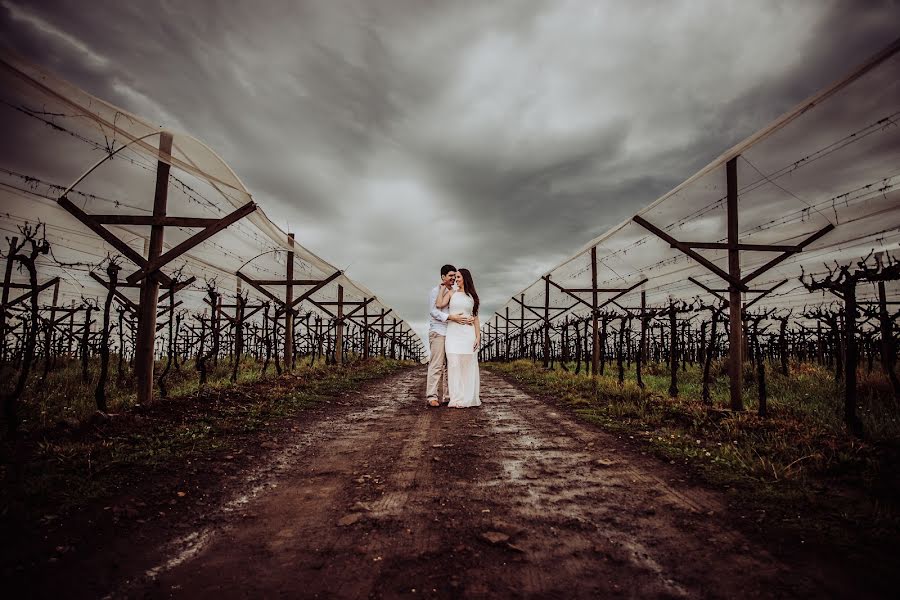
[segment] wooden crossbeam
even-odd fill
[[[272,301],[278,306],[283,306],[284,302],[279,298],[269,291],[262,287],[258,280],[252,279],[239,271],[235,273],[239,279],[249,284],[256,290]]]
[[[220,220],[216,218],[173,217],[169,216],[137,215],[94,214],[90,216],[98,223],[103,224],[119,225],[156,226],[172,226],[198,228],[205,228],[216,224]]]
[[[348,318],[352,316],[376,299],[375,297],[366,299],[364,302],[355,303],[351,303],[345,302],[344,305],[358,305],[355,309],[344,315],[345,318]]]
[[[31,298],[34,293],[40,294],[43,291],[54,285],[59,281],[59,277],[56,277],[40,285],[36,290],[28,292],[6,302],[4,308],[8,309]]]
[[[114,297],[122,304],[134,312],[138,312],[138,306],[116,289],[113,292]],[[109,290],[109,283],[96,274],[92,270],[89,274],[93,279],[102,285],[105,289]]]
[[[734,248],[728,243],[687,242],[686,242],[680,242],[681,245],[690,248],[727,250],[734,249],[741,251],[785,252],[794,253],[802,250],[802,246],[788,245],[748,244],[744,243],[738,243]]]
[[[173,294],[178,292],[185,288],[189,285],[196,281],[196,277],[193,276],[188,279],[184,281],[176,283],[172,286],[171,286],[167,292],[160,296],[158,302],[163,302],[169,299]]]
[[[721,296],[718,291],[710,288],[701,282],[696,279],[692,277],[688,277],[688,280],[695,284],[714,296],[722,302],[724,307],[728,307],[728,300]]]
[[[244,319],[245,321],[249,319],[259,312],[265,306],[261,305],[257,305],[259,306],[251,307],[245,307],[245,311],[248,308],[252,308],[252,310],[244,315]]]
[[[124,296],[114,295],[114,297],[118,304],[127,310],[131,314],[136,316],[138,313],[138,309],[137,305],[132,302],[125,297]]]
[[[592,288],[564,288],[556,284],[551,279],[550,283],[556,287],[561,291],[569,293],[593,293],[595,290]],[[596,292],[616,292],[629,291],[634,288],[596,288]]]
[[[319,284],[321,280],[299,279],[253,279],[254,282],[260,285],[315,285]]]
[[[781,286],[789,281],[786,279],[765,290],[759,290],[753,292],[760,293],[760,295],[744,305],[743,310],[745,311],[753,305],[762,299]]]
[[[638,215],[636,215],[631,219],[658,237],[669,243],[671,248],[676,248],[732,285],[737,289],[744,292],[747,288],[745,283],[738,279],[734,278],[728,273],[704,257],[682,243],[661,229],[650,223]]]
[[[177,301],[174,306],[169,306],[161,307],[163,308],[157,310],[157,317],[164,316],[162,315],[166,314],[170,309],[173,310],[184,303],[181,301]]]
[[[633,285],[629,287],[624,289],[598,306],[596,310],[598,311],[633,290],[645,283],[646,283],[647,279],[642,279]]]
[[[65,195],[56,200],[58,204],[97,235],[118,250],[122,255],[130,260],[136,265],[141,268],[146,267],[147,261],[144,257],[95,220],[92,216],[86,213],[69,200]],[[171,279],[164,274],[160,273],[157,280],[166,285],[171,285]]]
[[[345,306],[357,306],[361,307],[369,302],[344,301],[346,302],[328,301],[323,302],[319,302],[318,305],[323,306],[336,306],[340,305]]]
[[[292,309],[301,302],[311,297],[312,294],[318,291],[337,278],[343,273],[341,271],[337,271],[325,279],[320,281],[319,283],[296,298],[291,303],[287,308]],[[280,311],[276,311],[276,316],[284,312],[283,307]],[[333,316],[335,316],[324,308],[322,309]]]
[[[388,309],[385,313],[378,315],[374,315],[372,316],[376,316],[375,320],[370,323],[370,325],[374,325],[379,323],[381,321],[393,311],[393,309]]]
[[[548,322],[552,321],[579,304],[576,303],[567,307],[550,307],[547,309],[560,312],[546,319],[543,314],[538,313],[530,307],[524,304],[516,297],[511,298],[537,316],[536,321]]]
[[[149,275],[157,273],[159,269],[188,251],[239,220],[255,211],[258,206],[252,201],[247,203],[220,219],[216,220],[215,224],[206,227],[196,234],[159,256],[148,261],[137,271],[129,275],[126,279],[129,283],[136,283]]]
[[[762,274],[794,254],[794,253],[799,252],[808,245],[819,239],[831,231],[836,227],[832,223],[811,235],[800,243],[796,251],[786,252],[763,265],[748,275],[741,279],[741,283],[745,284]]]
[[[211,307],[215,311],[227,319],[230,323],[234,324],[234,318],[230,315],[224,312],[220,306],[214,306],[211,302],[208,297],[204,297],[203,301]]]
[[[519,321],[523,320],[518,317],[514,320],[512,319],[508,319],[504,316],[498,314],[498,316],[505,321],[511,324],[516,328],[520,328]],[[543,316],[539,319],[535,318],[524,320],[524,323],[531,325],[535,323],[543,320]]]

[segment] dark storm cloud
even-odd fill
[[[19,52],[99,96],[205,140],[228,161],[273,219],[294,230],[306,245],[349,271],[412,322],[424,322],[423,294],[445,260],[470,267],[477,276],[486,314],[539,274],[684,179],[721,152],[888,43],[896,33],[898,6],[892,2],[681,2],[359,2],[161,3],[93,3],[88,11],[81,2],[0,3],[0,27],[6,40]]]

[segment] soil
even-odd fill
[[[141,502],[142,522],[112,520],[102,506],[85,516],[84,526],[52,562],[20,579],[32,597],[241,598],[541,597],[560,598],[632,597],[651,598],[828,597],[853,595],[849,576],[818,570],[813,561],[773,556],[764,541],[743,533],[724,493],[694,482],[677,468],[641,452],[639,447],[580,421],[552,404],[529,395],[482,369],[482,407],[469,409],[428,408],[422,398],[426,370],[417,367],[392,376],[247,440],[243,454],[229,456],[188,480],[176,473],[170,481],[148,483],[158,494]]]

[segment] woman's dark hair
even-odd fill
[[[474,302],[473,311],[473,316],[478,316],[478,313],[480,302],[471,273],[467,268],[458,269],[458,273],[462,275],[466,294],[473,298]]]
[[[456,271],[456,269],[453,265],[447,264],[446,264],[441,267],[441,275],[442,277],[446,275],[450,272],[452,271]]]

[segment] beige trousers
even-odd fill
[[[445,402],[448,398],[447,364],[445,350],[445,336],[433,332],[429,332],[430,358],[428,367],[426,391],[426,399],[434,398]]]

